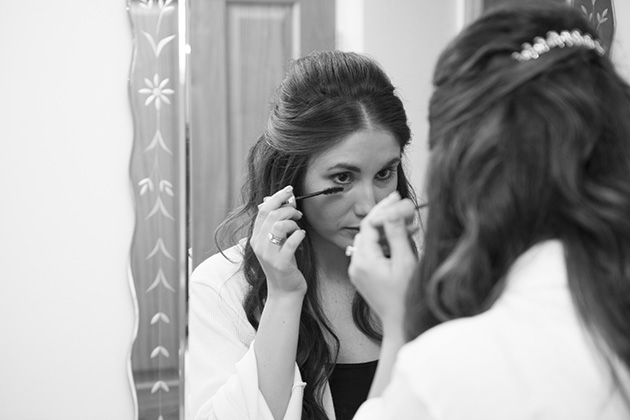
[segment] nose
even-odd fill
[[[354,209],[355,215],[361,219],[364,218],[375,205],[376,203],[376,194],[374,186],[368,184],[355,189],[356,195]]]

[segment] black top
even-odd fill
[[[378,360],[369,362],[348,364],[336,364],[329,381],[334,407],[336,418],[338,420],[351,420],[361,404],[366,400],[372,383],[378,362]]]

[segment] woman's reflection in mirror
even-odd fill
[[[382,323],[349,282],[347,247],[351,245],[363,219],[376,204],[388,196],[407,198],[415,203],[415,197],[401,162],[411,137],[405,110],[388,76],[374,60],[355,53],[328,51],[315,53],[296,60],[274,95],[266,128],[248,154],[242,207],[235,210],[217,230],[217,243],[222,251],[200,264],[192,274],[189,287],[189,339],[186,366],[186,414],[189,419],[278,419],[295,420],[350,419],[367,396],[378,364],[382,335]],[[344,189],[298,201],[295,197],[335,187]]]

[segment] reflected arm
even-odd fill
[[[260,390],[276,419],[284,419],[293,390],[294,376],[299,329],[299,323],[303,297],[282,296],[280,297],[270,297],[265,305],[256,337],[256,356]]]
[[[186,394],[186,420],[201,419],[235,420],[244,419],[274,420],[271,411],[259,390],[254,338],[256,332],[247,319],[241,303],[248,286],[242,275],[238,272],[239,262],[231,263],[219,254],[200,264],[191,277],[189,288],[189,337],[185,368]],[[285,419],[299,419],[301,413],[303,385],[297,365],[293,363],[293,384]],[[238,253],[231,253],[231,257],[239,257]]]

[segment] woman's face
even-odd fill
[[[331,187],[341,186],[345,190],[336,194],[319,196],[307,199],[299,206],[310,226],[308,232],[315,247],[332,246],[343,249],[353,243],[354,236],[358,233],[360,222],[368,213],[373,206],[396,189],[398,178],[398,169],[401,159],[401,148],[393,135],[389,132],[370,129],[356,132],[325,151],[310,158],[308,162],[304,179],[303,190],[305,194]]]

